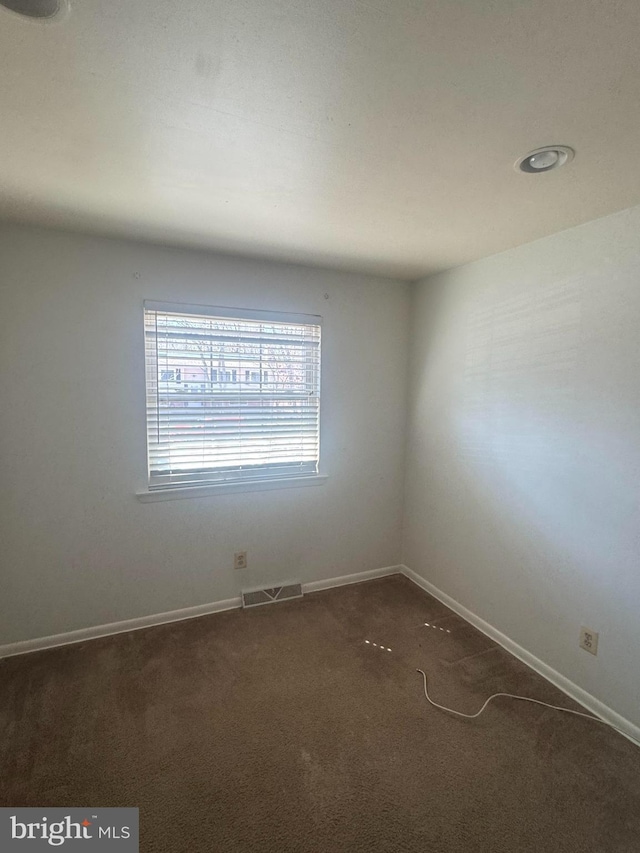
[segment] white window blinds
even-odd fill
[[[317,474],[319,450],[320,358],[320,317],[304,315],[280,315],[263,312],[145,303],[146,388],[149,485],[151,489],[251,480],[269,480]]]

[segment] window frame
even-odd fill
[[[321,457],[322,341],[322,317],[318,315],[245,308],[235,308],[224,306],[145,300],[143,304],[143,329],[145,372],[144,380],[145,394],[144,412],[146,422],[150,412],[148,402],[149,382],[148,373],[146,312],[153,311],[253,322],[278,323],[319,327],[317,378],[317,438],[318,446],[315,472],[267,477],[258,473],[254,477],[244,474],[219,481],[193,480],[182,483],[152,482],[149,432],[146,428],[146,487],[135,494],[143,502],[170,500],[188,497],[197,497],[232,492],[257,491],[293,488],[323,484],[327,479],[327,475],[320,472]]]

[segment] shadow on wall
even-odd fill
[[[637,438],[637,411],[622,407],[614,388],[609,384],[610,400],[593,399],[584,374],[582,279],[519,294],[469,311],[465,365],[452,402],[451,439],[456,443],[452,455],[460,466],[459,475],[488,531],[507,547],[517,541],[521,561],[524,535],[532,567],[544,561],[550,596],[566,595],[572,576],[578,574],[595,589],[608,587],[612,581],[606,566],[615,564],[616,572],[633,570],[638,548],[637,515],[640,460]]]

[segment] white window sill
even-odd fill
[[[144,502],[166,501],[189,498],[217,496],[223,494],[270,490],[296,488],[323,485],[329,477],[325,474],[318,474],[302,477],[292,477],[287,479],[237,482],[159,489],[141,491],[136,493],[138,500]]]

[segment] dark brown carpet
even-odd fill
[[[396,576],[245,612],[235,611],[7,660],[0,663],[0,804],[15,806],[139,806],[142,850],[146,853],[204,853],[209,851],[342,852],[413,851],[424,853],[548,853],[611,853],[640,851],[640,749],[603,725],[505,699],[497,700],[478,721],[461,721],[427,706],[416,667],[427,668],[434,699],[473,712],[487,695],[501,689],[576,708],[569,699],[404,578]],[[364,643],[366,638],[392,649],[391,653]]]

